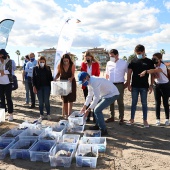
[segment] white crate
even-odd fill
[[[76,150],[76,146],[75,144],[61,143],[59,144],[53,145],[55,146],[51,149],[49,157],[50,159],[50,164],[52,167],[61,166],[66,167],[70,167],[73,156]],[[59,151],[62,150],[68,151],[72,154],[71,155],[67,157],[68,156],[56,156],[56,153]]]
[[[4,159],[9,152],[9,148],[14,144],[15,140],[13,139],[9,139],[3,138],[1,139],[0,140],[0,158],[1,160]]]
[[[69,143],[76,144],[77,147],[79,141],[80,135],[72,134],[65,134],[61,137],[60,144],[61,142],[64,143]]]
[[[72,83],[70,81],[66,80],[61,80],[57,81],[52,81],[51,84],[51,94],[53,95],[57,95],[66,96],[70,93],[72,92]]]
[[[28,128],[22,132],[19,136],[20,139],[38,139],[40,134],[45,130],[39,129],[32,129]]]
[[[23,130],[22,130],[14,128],[15,129],[12,129],[8,131],[2,135],[1,136],[0,138],[13,139],[18,140],[19,139],[19,135],[23,132],[25,131]]]
[[[32,149],[30,148],[34,146],[37,141],[36,139],[20,139],[12,146],[11,146],[9,150],[10,150],[10,158],[13,159],[30,159],[30,157],[29,150]]]
[[[72,126],[68,125],[67,130],[68,133],[83,133],[85,125],[81,126]]]
[[[0,122],[5,122],[5,109],[1,109],[0,107]]]
[[[78,147],[76,154],[76,166],[79,167],[87,167],[96,168],[98,155],[98,147],[95,145],[88,145],[80,144]],[[91,151],[96,154],[96,157],[92,157],[82,156],[85,154],[89,152],[91,152]]]
[[[30,160],[33,161],[38,161],[49,162],[50,160],[49,158],[50,152],[53,147],[55,143],[55,141],[51,141],[43,140],[44,141],[39,141],[29,150],[30,156]]]
[[[101,137],[101,131],[99,130],[85,130],[84,133],[83,137]]]
[[[80,116],[79,111],[74,111],[68,118],[69,124],[72,125],[84,125],[86,122],[86,117],[84,115],[81,117],[77,117],[79,114]]]
[[[63,136],[61,135],[65,134],[66,130],[66,126],[62,125],[61,125],[57,123],[57,124],[51,127],[52,129],[52,131],[55,131],[59,136]]]
[[[80,144],[91,144],[99,146],[98,147],[98,152],[101,152],[102,153],[106,151],[106,137],[81,137],[80,142]]]
[[[54,131],[45,130],[45,131],[40,134],[39,139],[39,140],[43,141],[41,140],[54,140],[58,143],[61,137],[61,135]]]

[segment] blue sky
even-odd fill
[[[69,18],[77,18],[81,20],[81,22],[78,26],[76,33],[70,52],[76,54],[79,59],[78,63],[81,64],[82,52],[90,48],[98,47],[108,49],[114,48],[118,49],[120,57],[132,55],[136,44],[141,44],[145,45],[147,57],[151,58],[153,53],[158,52],[163,48],[165,51],[164,59],[170,59],[170,0],[143,0],[139,1],[135,0],[121,0],[123,1],[115,0],[103,0],[99,1],[91,0],[47,0],[49,1],[41,0],[0,0],[0,12],[1,10],[0,20],[8,18],[16,20],[11,31],[6,49],[10,54],[11,58],[17,62],[17,56],[14,51],[20,50],[22,56],[34,51],[37,57],[37,52],[48,48],[57,47],[58,38],[63,24]]]

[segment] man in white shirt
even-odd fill
[[[89,112],[93,109],[94,109],[94,114],[96,121],[96,125],[92,127],[90,127],[90,130],[101,130],[101,135],[103,136],[108,134],[104,119],[104,117],[102,111],[104,109],[107,107],[116,100],[117,100],[119,96],[119,92],[115,85],[111,82],[107,80],[104,78],[102,78],[94,76],[88,76],[90,75],[86,72],[81,72],[78,74],[78,78],[79,84],[81,84],[88,87],[88,95],[84,104],[84,105],[81,110],[81,113],[85,113],[85,116],[88,116]],[[87,109],[87,107],[90,104],[90,105]]]
[[[110,80],[118,89],[120,94],[118,99],[117,100],[119,112],[119,125],[122,125],[124,121],[124,88],[128,87],[127,86],[127,83],[123,83],[125,82],[125,73],[127,73],[128,67],[128,66],[127,62],[122,59],[119,59],[119,55],[118,50],[114,49],[112,49],[109,54],[110,58],[110,61],[107,62],[106,69],[106,79]],[[115,112],[115,106],[114,108],[115,102],[113,102],[110,106],[111,117],[106,120],[106,123],[113,122],[114,122]]]

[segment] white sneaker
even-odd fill
[[[157,119],[156,122],[156,126],[160,126],[160,119]]]
[[[8,118],[8,121],[13,121],[13,115],[11,113]]]
[[[51,120],[51,116],[49,115],[47,115],[47,119],[50,120]]]
[[[169,126],[170,125],[169,120],[170,119],[166,119],[165,122],[165,126]]]
[[[39,118],[38,117],[38,122],[40,122],[41,123],[44,118],[43,114],[42,116],[41,114]]]

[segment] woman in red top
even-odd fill
[[[98,61],[96,60],[92,54],[88,51],[87,51],[84,56],[84,60],[81,65],[81,71],[87,72],[91,77],[91,75],[95,76],[99,76],[100,74],[100,69]],[[87,87],[83,86],[82,87],[83,91],[85,99],[86,99],[87,95],[88,95],[88,91]],[[90,121],[90,115],[92,114],[89,114],[87,118],[87,121]],[[93,113],[93,120],[95,123],[95,118]]]

